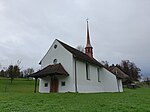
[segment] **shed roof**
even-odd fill
[[[60,62],[59,64],[57,64],[49,65],[41,70],[34,73],[28,76],[29,77],[40,78],[48,76],[56,75],[60,75],[69,76],[68,72],[67,72],[61,64]]]

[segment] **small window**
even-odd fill
[[[115,70],[115,73],[118,74],[118,72],[119,71]]]
[[[55,64],[57,64],[57,59],[54,59],[53,62]]]
[[[98,82],[102,82],[100,80],[100,70],[101,69],[97,68],[98,80]]]
[[[45,83],[44,87],[48,87],[48,83]]]
[[[65,82],[61,82],[61,86],[65,86]]]
[[[86,63],[86,76],[87,80],[90,80],[90,72],[89,65],[90,64]]]
[[[56,43],[54,46],[55,50],[57,47]]]

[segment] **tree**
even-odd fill
[[[28,68],[24,70],[25,77],[26,77],[31,74],[34,73],[34,69],[32,68]]]
[[[0,76],[3,77],[5,77],[5,73],[7,72],[2,69],[0,72]]]
[[[14,65],[13,70],[14,68],[14,73],[15,77],[19,77],[20,75],[20,69],[18,65]]]
[[[109,68],[109,62],[107,61],[101,61],[101,62],[105,67]]]
[[[7,72],[7,68],[5,67],[0,67],[2,68],[0,72],[0,76],[4,77],[8,77]]]
[[[9,65],[7,72],[8,73],[10,78],[11,78],[11,85],[12,83],[12,82],[14,78],[14,76],[13,72],[14,74],[13,65]]]
[[[122,60],[121,65],[120,65],[122,70],[129,76],[131,81],[138,81],[140,77],[140,73],[141,69],[136,66],[135,63],[131,62],[128,60]]]
[[[20,73],[20,70],[18,65],[9,65],[8,70],[7,68],[7,72],[9,76],[11,79],[11,85],[12,83],[12,82],[15,77],[19,77]]]
[[[84,46],[80,45],[76,47],[76,49],[82,52],[84,52]]]
[[[133,81],[139,81],[141,75],[140,74],[140,70],[141,72],[140,68],[137,67],[135,63],[131,62],[128,60],[122,60],[120,64],[115,64],[117,65],[113,64],[110,66],[109,65],[110,69],[112,67],[116,67],[123,71],[125,73],[129,76],[128,81],[127,79],[125,83],[124,81],[124,84],[128,84],[132,82]],[[106,65],[108,64],[104,61],[104,64],[106,64],[105,66],[108,66]]]

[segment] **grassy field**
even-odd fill
[[[12,85],[10,84],[10,80],[8,80],[1,78],[0,81],[0,112],[150,112],[150,89],[148,88],[129,89],[125,89],[125,92],[121,93],[94,93],[90,94],[72,93],[55,93],[47,94],[33,93],[34,85],[34,81],[25,79],[16,79],[14,80]]]

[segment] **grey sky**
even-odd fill
[[[55,38],[59,39],[68,44],[74,47],[81,45],[85,45],[86,41],[86,18],[89,18],[90,31],[91,43],[94,48],[94,55],[96,59],[101,60],[106,60],[110,63],[119,63],[123,60],[129,59],[130,61],[135,62],[137,66],[141,68],[144,74],[149,74],[150,64],[150,30],[150,0],[0,0],[0,64],[4,66],[8,66],[10,64],[15,64],[18,59],[22,59],[22,64],[21,62],[22,69],[29,67],[39,68],[38,63],[45,54]]]

